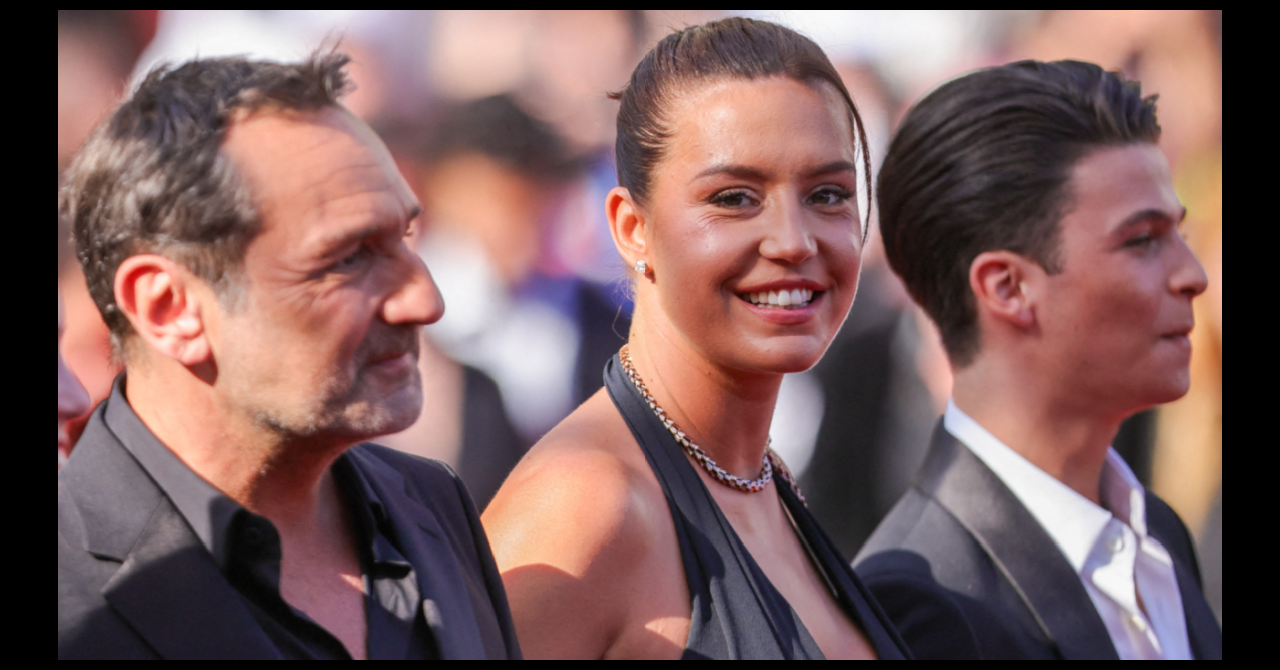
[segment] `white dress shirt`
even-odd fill
[[[1147,534],[1144,489],[1121,457],[1109,447],[1100,482],[1100,507],[1022,457],[949,401],[944,416],[944,427],[993,471],[1048,533],[1077,574],[1102,619],[1121,659],[1192,659],[1183,608],[1171,557],[1162,544]]]

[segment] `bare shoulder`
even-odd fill
[[[517,466],[481,517],[507,590],[525,657],[598,658],[605,656],[636,618],[636,594],[654,571],[654,546],[659,546],[658,562],[667,562],[673,548],[678,566],[679,555],[665,498],[626,425],[603,390],[591,398],[540,441]],[[685,589],[681,572],[679,587]]]
[[[514,469],[484,513],[483,522],[490,537],[501,569],[510,561],[541,548],[568,544],[576,556],[566,555],[560,562],[590,559],[613,543],[626,541],[636,533],[621,533],[628,523],[642,522],[645,497],[634,459],[628,458],[625,441],[632,438],[621,418],[599,410],[596,396],[589,400],[537,443]],[[563,568],[582,567],[564,563]]]

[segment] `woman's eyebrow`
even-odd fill
[[[736,177],[746,179],[764,180],[766,176],[761,170],[747,166],[727,164],[717,164],[706,169],[697,174],[694,179],[701,179],[707,177],[721,174],[725,174]]]
[[[745,179],[764,180],[767,176],[763,171],[749,166],[729,164],[717,164],[706,169],[697,174],[694,179],[700,179],[711,176],[723,174]],[[824,164],[804,172],[805,178],[838,172],[849,172],[856,173],[856,166],[849,161],[841,160]]]
[[[822,165],[809,171],[804,176],[811,177],[838,172],[850,172],[856,174],[857,168],[854,164],[848,161],[843,160],[836,161]]]

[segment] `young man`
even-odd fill
[[[260,63],[237,58],[199,61],[153,72],[89,140],[71,168],[63,198],[90,291],[128,368],[98,408],[59,478],[59,658],[510,658],[520,656],[505,594],[476,511],[458,479],[447,467],[361,441],[404,429],[418,417],[423,401],[417,362],[421,326],[439,319],[444,307],[425,266],[403,240],[420,209],[385,147],[367,126],[339,104],[346,56],[320,54],[301,64]]]
[[[1144,489],[1110,444],[1122,420],[1140,410],[1181,397],[1188,389],[1192,300],[1206,289],[1206,275],[1178,232],[1185,212],[1171,186],[1168,164],[1159,149],[1154,97],[1142,99],[1138,84],[1089,64],[1067,61],[1052,63],[1024,62],[988,69],[948,82],[917,103],[900,125],[880,174],[879,199],[882,230],[889,261],[939,328],[954,372],[954,392],[915,484],[886,517],[855,560],[857,570],[896,623],[916,658],[1220,658],[1221,632],[1203,597],[1190,535],[1172,510]]]

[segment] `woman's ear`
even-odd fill
[[[970,267],[970,286],[974,293],[979,312],[1022,329],[1029,328],[1035,324],[1035,305],[1034,294],[1029,284],[1031,266],[1038,267],[1034,262],[1008,250],[987,251],[976,257]]]
[[[647,256],[646,230],[646,220],[644,214],[635,202],[626,188],[616,186],[606,196],[606,213],[615,246],[629,269],[635,267],[637,261],[645,261],[647,265],[652,265],[652,260]]]

